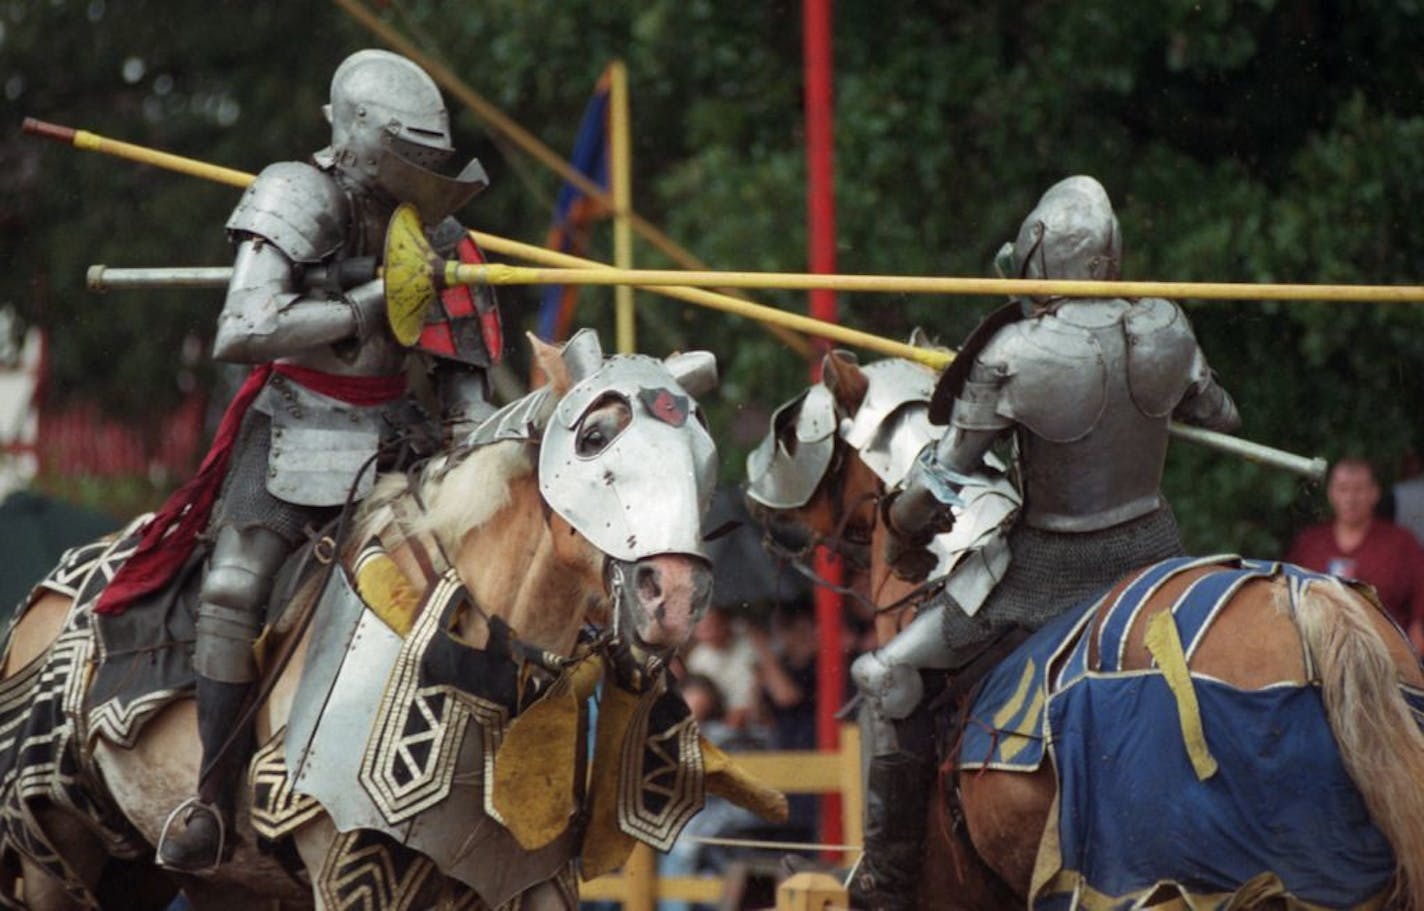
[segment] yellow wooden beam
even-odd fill
[[[712,877],[667,877],[656,880],[656,899],[661,900],[677,900],[704,903],[717,903],[722,899],[725,889],[723,879]],[[581,884],[579,891],[581,900],[603,900],[625,902],[629,894],[629,882],[625,876],[618,874],[609,874]]]
[[[798,751],[758,751],[754,752],[739,752],[733,755],[735,762],[747,773],[759,779],[768,785],[788,793],[803,794],[839,793],[843,782],[842,773],[843,758],[839,752],[829,753]]]
[[[609,120],[610,138],[609,149],[610,165],[609,172],[613,201],[614,262],[618,268],[631,268],[633,264],[633,244],[630,218],[632,169],[631,162],[631,121],[627,69],[620,59],[609,65]],[[634,353],[637,349],[632,285],[619,285],[615,290],[615,321],[617,350],[621,353]]]
[[[843,837],[847,844],[864,845],[864,777],[861,767],[861,733],[858,725],[846,724],[841,726],[839,736],[840,749],[838,790],[842,799]]]

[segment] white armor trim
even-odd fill
[[[941,632],[943,611],[960,610],[973,617],[1007,571],[1011,557],[1007,536],[1021,506],[1017,491],[1004,475],[986,470],[970,476],[959,492],[965,504],[955,508],[956,520],[951,532],[937,536],[930,549],[942,559],[930,578],[947,573],[943,595],[921,611],[914,621],[882,648],[857,658],[850,670],[860,692],[885,717],[896,720],[908,717],[920,702],[923,692],[920,669],[948,668],[951,655]]]
[[[332,127],[332,145],[316,155],[323,166],[336,165],[357,176],[368,179],[375,175],[381,156],[390,149],[389,138],[400,140],[404,156],[425,167],[435,166],[446,160],[454,150],[450,137],[448,113],[436,84],[424,70],[407,58],[383,49],[364,49],[347,56],[333,74],[330,90],[330,103],[322,108]]]
[[[331,177],[311,165],[299,162],[278,162],[266,167],[245,191],[225,226],[229,232],[243,232],[261,237],[274,245],[294,263],[316,263],[336,252],[344,242],[348,205],[346,197]]]
[[[925,442],[940,437],[945,428],[930,425],[927,412],[936,377],[928,368],[905,359],[893,358],[871,363],[862,369],[869,382],[865,396],[854,417],[842,423],[840,438],[858,452],[863,462],[887,485],[894,486],[902,479]]]
[[[279,314],[301,296],[295,292],[275,290],[287,287],[291,283],[292,263],[275,245],[245,242],[239,246],[223,309],[219,316],[218,338],[215,342],[215,356],[224,359],[225,349],[230,340],[269,337],[278,330]]]
[[[956,523],[948,533],[936,536],[929,549],[942,559],[930,577],[948,574],[944,589],[967,615],[974,616],[1008,569],[1010,558],[1007,536],[1022,504],[1018,491],[1002,472],[1003,464],[991,453],[985,456],[986,470],[972,474],[959,491],[964,505],[953,508]]]
[[[1117,220],[1105,190],[1096,179],[1078,174],[1058,182],[1046,191],[1033,211],[1025,218],[1012,248],[1012,267],[1019,278],[1113,280],[1118,277],[1121,254],[1121,237]]]
[[[536,439],[551,416],[555,402],[548,386],[543,386],[500,408],[475,427],[464,441],[465,447],[474,448],[493,443],[510,440],[530,442]]]
[[[332,572],[318,609],[321,622],[314,624],[307,668],[301,679],[284,740],[284,756],[294,791],[317,798],[341,832],[361,827],[380,831],[433,859],[440,871],[477,890],[494,907],[554,874],[578,849],[571,832],[538,851],[519,851],[513,836],[486,813],[485,794],[493,757],[488,747],[502,734],[504,720],[491,705],[469,694],[457,696],[454,712],[470,716],[458,734],[445,733],[458,739],[452,773],[459,776],[445,799],[413,816],[392,821],[389,807],[365,785],[361,769],[376,736],[372,721],[383,715],[383,702],[429,697],[407,677],[402,677],[397,663],[419,655],[432,635],[444,635],[437,625],[442,612],[430,606],[405,641],[362,604],[342,569]]]
[[[390,192],[398,192],[401,200],[415,205],[424,224],[434,224],[455,212],[473,197],[489,186],[489,179],[481,163],[476,159],[471,159],[458,174],[447,176],[424,167],[406,158],[394,149],[382,156],[377,167],[376,183]]]

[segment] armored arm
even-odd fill
[[[958,478],[975,472],[999,435],[1013,425],[1001,412],[1000,401],[1002,388],[1007,375],[1006,368],[996,361],[976,360],[954,404],[948,430],[937,442],[932,454],[924,451],[911,468],[901,492],[891,500],[886,516],[891,531],[907,541],[928,541],[933,535],[947,531],[954,524],[950,507],[957,504]]]
[[[245,191],[226,226],[238,249],[215,342],[215,357],[223,361],[258,362],[293,355],[347,339],[363,339],[382,329],[385,290],[379,278],[343,292],[303,289],[300,276],[304,270],[330,263],[345,243],[350,201],[329,174],[302,162],[279,162],[266,167]]]
[[[291,355],[350,338],[365,338],[382,327],[385,306],[383,280],[377,278],[338,295],[297,290],[296,266],[281,250],[259,237],[249,236],[240,241],[225,304],[219,319],[213,354],[218,360],[255,363]]]
[[[893,497],[887,510],[887,520],[891,531],[903,538],[914,541],[927,540],[935,535],[948,531],[953,525],[952,506],[959,505],[957,494],[961,478],[977,468],[997,437],[998,431],[968,430],[953,425],[932,451],[928,446],[912,466],[900,492]]]
[[[1232,432],[1239,428],[1241,421],[1235,404],[1229,393],[1218,383],[1203,354],[1198,347],[1193,359],[1191,370],[1191,384],[1173,413],[1175,417],[1185,422],[1223,432]]]

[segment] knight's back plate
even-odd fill
[[[1142,412],[1152,418],[1169,415],[1181,401],[1193,379],[1192,366],[1198,350],[1194,336],[1186,318],[1176,303],[1158,298],[1139,300],[1122,318],[1127,343],[1126,354],[1127,381],[1132,399]]]

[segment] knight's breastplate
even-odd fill
[[[1064,411],[1040,421],[1020,420],[1018,429],[1025,491],[1024,520],[1030,526],[1060,532],[1096,531],[1145,515],[1162,505],[1160,484],[1168,438],[1166,413],[1150,414],[1135,400],[1129,378],[1130,348],[1121,313],[1085,305],[1079,307],[1065,306],[1059,317],[1062,339],[1076,338],[1083,359],[1074,368],[1078,376],[1064,385],[1082,388],[1073,400],[1056,403]]]

